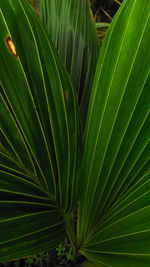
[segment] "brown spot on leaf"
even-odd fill
[[[6,41],[7,45],[8,48],[11,53],[16,57],[18,56],[16,50],[16,49],[12,40],[9,36]]]
[[[69,94],[66,90],[65,95],[66,100],[70,99],[69,98]]]

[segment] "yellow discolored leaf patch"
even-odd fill
[[[11,53],[16,57],[18,56],[16,50],[16,49],[12,40],[9,36],[6,41],[7,45],[8,48]]]

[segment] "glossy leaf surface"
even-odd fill
[[[56,50],[53,45],[48,39],[44,29],[38,17],[32,8],[23,0],[12,0],[6,1],[0,0],[0,116],[0,227],[1,231],[0,236],[0,262],[6,261],[38,253],[53,248],[64,239],[65,232],[64,221],[58,208],[59,205],[64,211],[71,211],[78,199],[79,191],[79,180],[81,156],[80,150],[81,144],[79,110],[73,86],[65,69],[59,58]]]
[[[132,266],[135,258],[135,266],[141,266],[142,260],[145,265],[149,262],[149,241],[150,225],[149,221],[150,211],[149,209],[150,205],[149,187],[150,169],[150,52],[149,48],[150,32],[150,20],[149,16],[150,6],[150,1],[135,0],[133,1],[125,1],[119,10],[109,28],[104,41],[98,63],[91,96],[86,127],[85,138],[85,147],[83,164],[84,168],[84,177],[85,183],[83,195],[80,204],[78,230],[78,240],[81,245],[81,253],[96,263],[112,266]],[[125,256],[127,256],[127,263],[125,263]],[[131,189],[133,193],[129,195]]]

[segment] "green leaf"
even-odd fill
[[[142,258],[140,254],[140,256],[134,255],[135,256],[123,255],[107,254],[103,254],[98,252],[92,252],[88,251],[88,253],[85,253],[84,251],[84,256],[88,258],[89,260],[93,261],[98,264],[98,267],[106,267],[104,266],[111,267],[121,267],[119,266],[125,267],[130,266],[128,267],[137,266],[142,266],[146,267],[149,266],[150,258],[149,256],[142,256]],[[100,266],[99,263],[99,262],[101,262]]]
[[[107,266],[132,266],[133,262],[136,266],[148,266],[149,258],[150,208],[149,195],[150,163],[150,52],[149,48],[150,32],[150,20],[149,15],[150,5],[149,1],[136,0],[132,1],[124,1],[109,28],[104,41],[98,63],[91,95],[85,134],[85,146],[83,163],[84,173],[84,191],[80,203],[79,211],[78,234],[78,242],[81,247],[80,252],[90,260],[100,264],[101,263]]]
[[[95,24],[97,29],[103,28],[107,27],[105,28],[109,27],[109,25],[111,24],[107,23],[96,22]]]
[[[93,263],[90,261],[84,261],[83,264],[82,262],[80,266],[80,264],[76,266],[79,267],[101,267],[105,266],[102,264],[98,264],[98,265]]]
[[[1,238],[0,251],[1,249],[0,256],[0,262],[10,261],[13,259],[23,258],[23,257],[32,255],[40,253],[41,251],[45,251],[54,248],[58,244],[64,239],[64,231],[65,233],[64,225],[62,219],[58,217],[58,210],[51,211],[49,207],[46,212],[39,212],[32,214],[27,214],[23,215],[18,218],[14,218],[10,220],[0,222],[0,224],[3,229],[1,232]],[[28,210],[32,207],[27,204]],[[17,203],[12,203],[15,204],[17,207]],[[6,203],[0,203],[4,205]],[[21,205],[21,211],[23,208]]]
[[[53,248],[64,239],[65,231],[63,218],[59,214],[58,209],[53,201],[51,201],[48,195],[38,186],[33,183],[26,180],[20,177],[10,174],[6,172],[0,171],[0,217],[0,262],[4,262],[9,261],[31,255]]]
[[[80,193],[79,182],[80,176],[81,148],[81,141],[79,108],[74,89],[66,70],[60,60],[57,52],[52,43],[48,38],[44,29],[38,17],[33,9],[23,0],[10,0],[6,1],[0,0],[0,108],[0,230],[0,262],[8,261],[39,253],[53,248],[63,241],[65,236],[65,223],[61,214],[72,210],[76,203]]]
[[[89,1],[87,0],[82,1],[80,0],[41,0],[41,11],[43,23],[47,31],[66,67],[75,85],[76,90],[78,95],[78,100],[80,104],[81,115],[82,119],[82,125],[84,129],[87,116],[87,112],[93,80],[94,75],[99,53],[100,47],[96,31],[95,23],[93,19]]]
[[[0,138],[1,146],[3,142],[4,143],[4,139],[5,139],[5,143],[4,145],[3,143],[3,147],[6,147],[6,139],[9,143],[9,139],[10,141],[9,145],[10,145],[9,149],[8,150],[8,145],[6,150],[3,149],[3,153],[6,153],[8,158],[9,157],[13,159],[12,160],[16,161],[27,173],[34,173],[34,166],[31,159],[26,146],[23,139],[19,133],[17,127],[15,123],[12,115],[9,111],[9,109],[3,98],[2,93],[0,96],[0,106],[1,110],[0,112],[1,116],[0,120],[1,140]],[[1,165],[1,160],[0,163]],[[7,167],[7,162],[6,165]]]
[[[1,4],[1,45],[0,43],[1,71],[0,77],[1,85],[1,95],[3,107],[3,118],[10,116],[6,119],[11,123],[4,124],[2,118],[0,122],[2,131],[17,155],[20,150],[19,158],[24,150],[28,157],[22,156],[22,158],[31,162],[34,167],[35,176],[39,178],[44,187],[47,188],[50,194],[56,194],[59,202],[65,209],[72,208],[78,197],[78,180],[80,168],[79,169],[81,154],[80,149],[80,127],[78,106],[72,85],[66,72],[58,57],[55,49],[52,44],[48,39],[44,30],[38,18],[32,9],[23,1],[9,1]],[[8,48],[8,36],[12,40],[18,55],[16,58]],[[14,128],[17,133],[12,133],[11,128]],[[21,164],[26,166],[22,159]],[[16,146],[13,142],[16,142]]]

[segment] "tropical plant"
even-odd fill
[[[41,0],[41,6],[43,25],[33,9],[25,0],[0,0],[0,262],[5,262],[44,252],[57,246],[64,241],[67,232],[77,257],[81,253],[89,262],[84,261],[83,266],[113,266],[117,267],[150,266],[150,51],[149,47],[150,37],[150,1],[136,0],[125,0],[121,6],[109,27],[99,55],[99,45],[95,27],[88,0]]]

